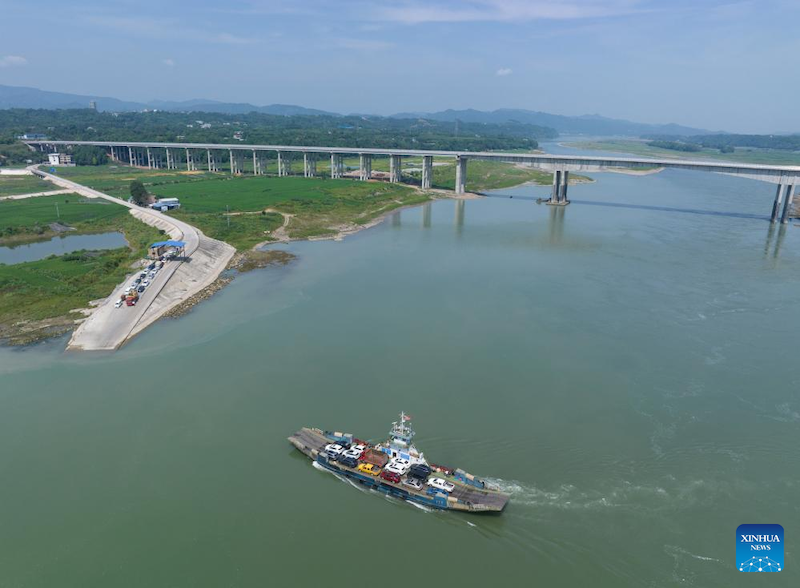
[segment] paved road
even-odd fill
[[[233,248],[228,245],[206,237],[195,227],[154,210],[137,206],[49,173],[39,171],[36,166],[30,166],[32,172],[68,190],[88,197],[104,199],[129,208],[132,214],[144,222],[167,232],[171,238],[184,241],[187,262],[174,261],[168,262],[145,291],[136,306],[115,308],[114,304],[140,270],[134,271],[78,327],[73,334],[67,348],[75,350],[113,350],[121,346],[128,338],[156,320],[165,312],[212,282],[223,271],[234,252]],[[166,300],[156,305],[158,312],[148,312],[159,298]],[[178,273],[181,266],[190,266],[185,271]],[[192,263],[193,257],[197,252],[198,263]],[[181,279],[172,280],[177,272]]]

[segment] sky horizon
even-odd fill
[[[568,115],[596,114],[646,123],[674,123],[706,129],[750,133],[800,132],[800,114],[794,106],[800,82],[792,73],[800,63],[800,38],[779,32],[775,24],[800,16],[800,4],[784,0],[706,0],[701,7],[689,0],[398,0],[391,2],[344,0],[336,3],[308,0],[297,6],[272,0],[241,0],[233,6],[210,0],[139,1],[135,4],[112,0],[39,1],[35,4],[0,0],[0,84],[35,87],[51,91],[105,96],[134,101],[207,99],[260,105],[282,103],[344,113],[358,112],[385,115],[406,111],[518,108]]]

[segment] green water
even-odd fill
[[[769,233],[770,186],[739,179],[674,171],[643,178],[600,174],[598,184],[572,187],[567,210],[535,204],[544,189],[516,188],[496,197],[402,211],[380,226],[339,242],[298,243],[287,248],[299,256],[289,267],[251,272],[181,319],[160,322],[118,353],[106,355],[63,354],[63,340],[20,350],[0,349],[0,587],[117,587],[433,585],[649,587],[753,585],[735,569],[735,530],[740,523],[780,523],[786,528],[786,570],[769,585],[798,585],[800,389],[796,365],[800,308],[800,232],[795,228]],[[401,408],[414,416],[418,445],[431,459],[492,478],[513,497],[500,517],[430,512],[355,488],[313,467],[285,438],[303,425],[340,429],[378,441]]]

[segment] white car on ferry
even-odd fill
[[[440,490],[450,493],[454,490],[455,486],[452,484],[441,478],[434,477],[427,480],[427,485]]]

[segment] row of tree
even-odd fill
[[[336,147],[379,147],[476,151],[483,150],[530,150],[538,147],[538,140],[557,137],[557,132],[551,128],[517,122],[499,123],[483,123],[438,121],[426,119],[399,119],[375,116],[339,116],[317,115],[282,116],[259,113],[244,114],[157,112],[108,113],[87,109],[59,110],[10,109],[0,111],[0,143],[10,143],[24,133],[41,133],[53,139],[134,141],[138,140],[231,143],[243,142],[264,144],[317,145]]]

